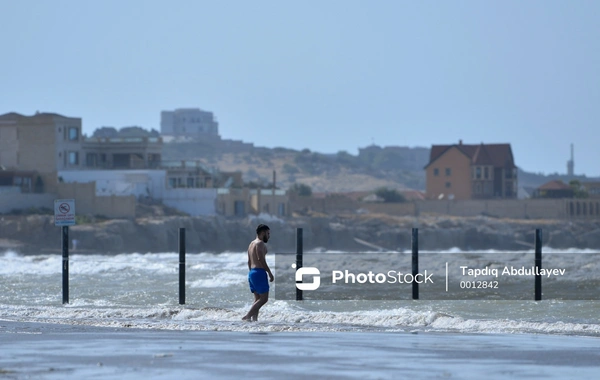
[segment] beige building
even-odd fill
[[[73,118],[51,113],[37,113],[32,116],[26,116],[15,113],[0,115],[0,165],[10,168],[22,170],[35,170],[41,173],[49,173],[72,168],[79,168],[81,164],[81,118]]]
[[[431,147],[430,160],[426,168],[426,199],[435,199],[464,200],[473,199],[516,199],[518,186],[517,171],[510,144],[486,144],[472,145],[462,144],[461,140],[459,144],[449,145],[435,145]]]
[[[285,190],[275,189],[276,190],[268,189],[255,189],[250,191],[250,202],[252,211],[256,214],[264,213],[281,217],[289,215],[289,200]]]
[[[7,169],[14,169],[24,171],[36,171],[40,175],[45,191],[56,191],[56,173],[61,170],[77,169],[81,167],[81,157],[82,143],[81,130],[82,126],[81,118],[66,117],[55,113],[37,113],[31,116],[26,116],[14,112],[0,115],[0,165]]]
[[[288,195],[285,190],[258,189],[240,188],[219,188],[217,194],[217,212],[222,215],[242,217],[251,214],[257,214],[265,213],[279,217],[283,217],[291,215]]]
[[[250,204],[250,190],[247,188],[240,189],[232,188],[219,188],[217,191],[217,213],[221,215],[228,216],[244,217],[252,212]]]

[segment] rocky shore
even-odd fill
[[[188,252],[205,252],[244,251],[254,236],[254,230],[257,224],[263,222],[271,226],[272,238],[268,245],[271,252],[295,252],[296,228],[303,227],[305,250],[322,249],[357,251],[373,250],[379,247],[388,250],[411,250],[411,228],[419,227],[419,248],[425,250],[459,248],[465,250],[482,250],[487,249],[508,250],[533,249],[534,232],[537,227],[543,229],[543,245],[555,248],[581,248],[600,249],[600,221],[524,220],[511,220],[482,217],[463,218],[439,216],[407,217],[395,217],[383,215],[341,215],[336,216],[307,216],[280,220],[256,217],[239,219],[219,217],[197,217],[175,216],[146,217],[133,220],[116,220],[94,221],[70,227],[70,239],[76,239],[78,253],[174,252],[178,251],[178,232],[181,227],[186,228],[186,246]],[[0,216],[0,252],[9,250],[25,254],[59,252],[61,248],[61,231],[53,223],[53,217],[49,215],[5,216]]]

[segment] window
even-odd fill
[[[245,216],[245,203],[246,202],[237,200],[235,201],[234,202],[234,215],[237,216]]]
[[[483,185],[483,193],[486,195],[492,195],[493,193],[493,183],[489,181],[485,181]]]
[[[78,152],[69,152],[68,155],[68,164],[71,165],[78,165],[79,163],[78,156]]]
[[[168,178],[168,187],[171,188],[176,188],[176,178]]]
[[[434,176],[439,176],[439,170],[438,168],[434,168],[433,173]]]
[[[488,179],[489,177],[489,169],[490,168],[486,167],[484,169],[484,179]]]
[[[86,166],[91,167],[96,167],[97,165],[97,154],[93,153],[87,153],[86,156]]]
[[[475,175],[476,179],[481,179],[481,167],[476,167],[476,177]]]
[[[27,177],[24,177],[23,180],[22,190],[23,190],[26,192],[31,192],[31,187],[32,189],[31,182],[31,178]]]
[[[445,185],[446,188],[451,188],[451,183],[450,182],[446,182]]]
[[[446,168],[445,171],[445,175],[447,176],[451,176],[451,168]]]
[[[68,130],[68,137],[69,141],[78,141],[79,139],[79,129],[76,127],[69,127]]]
[[[189,178],[188,176],[187,181],[187,187],[190,188],[194,188],[194,178]]]

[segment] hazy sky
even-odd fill
[[[517,165],[528,171],[565,173],[571,143],[575,143],[575,173],[600,176],[600,1],[532,1],[403,1],[399,0],[241,1],[114,1],[0,0],[0,113],[14,111],[29,115],[38,110],[82,118],[85,134],[101,126],[138,126],[160,129],[160,111],[192,106],[215,112],[222,136],[270,147],[280,146],[328,153],[344,150],[356,155],[358,148],[374,143],[379,145],[422,146],[453,143],[461,139],[466,143],[511,143]]]

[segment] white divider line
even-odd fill
[[[448,292],[448,262],[446,262],[446,292]]]

